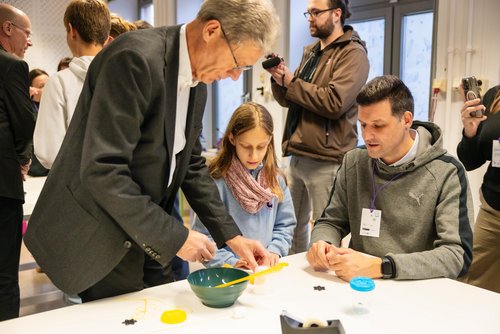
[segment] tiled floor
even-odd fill
[[[21,251],[21,256],[19,278],[21,301],[20,316],[23,316],[50,310],[66,306],[62,298],[63,295],[61,291],[56,288],[45,274],[36,271],[37,266],[32,256],[23,244]]]
[[[44,273],[40,273],[36,271],[37,266],[35,261],[23,243],[22,243],[21,253],[19,277],[21,300],[20,316],[23,316],[50,310],[66,306],[62,298],[62,292],[55,287]],[[25,204],[23,205],[24,215],[30,216],[46,178],[44,177],[29,177],[24,185],[25,195]]]

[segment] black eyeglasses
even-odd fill
[[[24,28],[18,25],[11,21],[10,20],[10,24],[22,31],[24,32],[27,38],[27,39],[31,39],[32,32],[27,29]]]
[[[221,30],[223,34],[225,40],[228,46],[234,61],[236,66],[231,70],[236,71],[246,71],[252,69],[253,67],[252,65],[240,66],[237,61],[235,55],[227,37],[224,30],[221,25]]]
[[[315,19],[317,17],[321,14],[325,12],[333,10],[338,8],[327,8],[329,9],[319,10],[314,10],[305,12],[302,14],[306,17],[305,18],[309,20],[311,18]]]

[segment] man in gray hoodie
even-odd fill
[[[342,279],[347,281],[356,276],[365,276],[373,278],[422,279],[437,277],[455,278],[466,273],[472,258],[472,238],[471,223],[473,219],[472,200],[464,167],[442,147],[442,132],[434,123],[413,121],[413,97],[404,83],[396,77],[388,75],[375,78],[365,85],[357,97],[359,121],[366,146],[352,150],[346,154],[333,186],[329,203],[323,215],[316,223],[307,257],[308,261],[315,270],[332,270]],[[351,232],[350,248],[339,248],[341,240]]]
[[[72,0],[66,9],[64,17],[64,23],[67,33],[67,43],[74,57],[69,64],[69,68],[52,75],[44,88],[44,94],[41,100],[34,135],[34,153],[42,165],[47,169],[51,169],[67,130],[83,87],[88,68],[95,55],[100,52],[108,39],[111,25],[110,14],[107,5],[99,0]]]

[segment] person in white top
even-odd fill
[[[72,117],[84,83],[88,68],[95,55],[100,52],[108,39],[110,28],[110,13],[106,5],[98,0],[72,0],[66,9],[64,17],[64,23],[67,33],[67,43],[74,57],[70,63],[68,68],[57,73],[50,77],[44,89],[44,94],[40,104],[39,112],[34,134],[34,152],[41,164],[46,168],[50,169],[60,148]]]

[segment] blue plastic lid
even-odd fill
[[[373,279],[366,277],[360,276],[354,278],[350,280],[350,287],[354,290],[362,292],[368,292],[374,290],[375,286]]]

